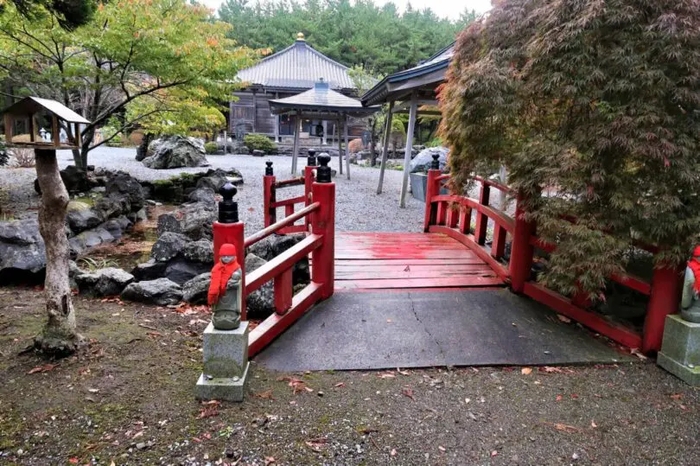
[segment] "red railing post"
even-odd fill
[[[518,193],[515,216],[515,225],[512,239],[509,269],[511,281],[511,286],[514,292],[519,293],[523,292],[525,283],[529,280],[530,276],[534,252],[534,249],[531,243],[531,238],[535,230],[535,225],[524,218],[524,211],[522,207],[523,199],[522,195]]]
[[[228,182],[218,191],[223,196],[223,201],[219,202],[218,220],[213,223],[213,237],[214,259],[216,264],[219,260],[219,253],[220,249],[223,244],[233,244],[236,249],[238,262],[241,267],[241,274],[242,274],[240,287],[242,295],[241,312],[241,320],[247,320],[245,288],[245,251],[244,224],[239,221],[237,204],[233,199],[237,191],[234,185]]]
[[[426,183],[425,202],[424,232],[428,232],[430,225],[437,225],[438,207],[437,203],[432,203],[432,198],[440,194],[440,183],[437,178],[442,175],[439,169],[439,154],[434,154],[430,169],[428,171]]]
[[[488,221],[488,215],[478,212],[477,213],[474,237],[477,244],[483,246],[486,240]],[[488,206],[490,198],[490,186],[483,180],[480,182],[482,183],[479,198],[479,203],[484,206]]]
[[[328,166],[331,157],[324,153],[319,156],[318,160],[321,166],[317,168],[316,180],[312,186],[313,201],[320,204],[319,208],[312,215],[311,223],[312,233],[323,237],[322,245],[312,252],[312,281],[322,285],[321,298],[326,299],[333,295],[334,289],[334,265],[335,205],[335,185],[331,179],[331,170]]]
[[[273,162],[267,161],[266,163],[265,174],[263,178],[263,188],[264,192],[263,194],[264,226],[266,227],[276,223],[276,208],[271,206],[276,202],[276,197],[275,186],[276,178],[273,171]]]
[[[677,267],[663,267],[655,268],[653,274],[651,282],[651,292],[644,325],[642,337],[642,352],[646,353],[659,351],[661,347],[666,316],[677,311],[679,307],[682,285],[682,280],[683,266]]]

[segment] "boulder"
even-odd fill
[[[182,289],[179,285],[166,278],[160,278],[154,280],[130,283],[121,294],[121,298],[125,300],[157,305],[162,306],[177,304],[182,298]]]
[[[439,156],[440,170],[444,170],[447,163],[447,158],[449,153],[449,149],[445,147],[435,147],[431,148],[427,148],[419,152],[411,161],[409,166],[410,170],[410,173],[425,172],[431,167],[433,159],[433,154],[438,154]]]
[[[38,218],[25,219],[7,222],[0,222],[0,279],[13,280],[20,277],[16,275],[37,274],[44,271],[46,263],[46,255],[44,243],[39,231]]]
[[[211,241],[204,239],[187,243],[182,251],[182,255],[187,261],[202,264],[208,265],[210,268],[213,267],[214,258],[213,245]]]
[[[115,239],[120,239],[122,236],[124,231],[128,229],[133,223],[125,216],[121,216],[116,218],[111,219],[101,225],[101,227],[108,231]]]
[[[251,246],[249,252],[267,261],[271,260],[285,251],[294,246],[305,238],[305,234],[301,234],[279,235],[275,234],[268,237]],[[293,284],[308,284],[310,279],[308,258],[303,258],[295,264],[293,270]]]
[[[228,173],[220,169],[209,170],[206,175],[198,179],[195,186],[197,188],[208,188],[215,192],[217,192],[229,179],[229,177],[236,178],[243,178],[237,170],[233,170],[232,172]]]
[[[138,211],[144,207],[146,198],[144,190],[139,181],[127,173],[123,172],[117,172],[109,176],[105,188],[105,196],[118,199],[125,198],[127,199],[130,207],[130,211],[134,212]]]
[[[216,201],[215,195],[215,191],[209,188],[201,187],[203,188],[198,188],[191,192],[188,196],[189,201],[195,203],[200,202],[206,204],[215,205]]]
[[[262,150],[256,149],[252,151],[252,156],[257,157],[264,157],[266,154],[266,152]]]
[[[78,201],[69,201],[67,208],[66,221],[70,229],[73,233],[77,234],[89,229],[97,227],[104,219],[86,203]]]
[[[93,272],[80,274],[75,277],[76,283],[80,292],[86,294],[97,297],[112,296],[119,295],[127,285],[134,281],[134,276],[121,269],[111,267],[97,270]]]
[[[123,215],[131,211],[131,206],[126,197],[108,197],[104,196],[97,200],[92,208],[101,219],[106,220]]]
[[[86,250],[104,243],[109,243],[115,241],[115,238],[104,228],[100,226],[100,227],[90,230],[85,231],[69,239],[69,248],[71,257],[74,258],[81,254]]]
[[[176,259],[169,262],[164,273],[164,277],[180,285],[203,273],[210,271],[212,265],[190,262],[180,259]]]
[[[275,311],[274,302],[274,292],[273,281],[269,281],[263,285],[257,290],[253,292],[246,297],[246,309],[249,318],[265,318]],[[268,262],[255,254],[250,253],[246,256],[245,263],[245,269],[247,275]]]
[[[179,255],[185,246],[190,240],[184,235],[172,232],[165,232],[160,236],[153,246],[151,252],[151,257],[159,262],[167,262]]]
[[[164,276],[167,266],[167,262],[161,262],[151,259],[148,262],[137,265],[131,272],[135,279],[135,281],[143,281],[154,280],[158,278],[162,278]]]
[[[148,168],[157,169],[179,168],[186,167],[203,167],[209,165],[205,156],[205,151],[203,141],[194,138],[178,136],[171,136],[154,145],[155,149],[153,155],[145,158],[142,163]]]
[[[211,279],[211,273],[203,273],[193,278],[182,285],[183,300],[191,304],[207,304],[207,297]]]
[[[160,215],[158,218],[157,231],[159,235],[168,232],[183,234],[194,240],[212,237],[212,228],[213,222],[218,218],[218,212],[215,204],[209,204],[202,202],[194,202],[181,205],[176,211]]]

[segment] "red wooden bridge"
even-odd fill
[[[305,239],[262,267],[244,276],[245,294],[251,293],[267,282],[273,279],[276,312],[252,331],[249,352],[252,357],[288,328],[315,304],[345,290],[482,289],[509,287],[513,292],[533,299],[623,345],[650,353],[660,349],[665,316],[675,310],[680,287],[680,276],[677,270],[657,268],[650,283],[630,275],[609,277],[613,281],[648,296],[646,320],[642,331],[616,323],[589,309],[588,303],[579,296],[565,297],[537,283],[532,272],[535,250],[552,251],[557,246],[543,243],[536,235],[535,226],[524,218],[520,209],[521,199],[507,187],[478,177],[479,193],[477,197],[442,193],[450,177],[434,169],[428,172],[424,233],[393,233],[335,232],[335,185],[331,181],[328,159],[322,160],[319,167],[311,157],[302,177],[277,182],[269,161],[264,180],[265,229],[247,238],[243,238],[243,224],[237,221],[228,224],[224,218],[214,224],[215,251],[225,242],[234,243],[240,251],[273,234],[306,233]],[[311,269],[311,284],[292,296],[292,269],[295,263],[308,256]],[[511,216],[489,204],[491,190],[498,190],[516,198],[515,214]],[[278,198],[281,190],[293,186],[304,186],[304,195],[283,199]],[[277,211],[284,208],[284,218],[278,218]]]

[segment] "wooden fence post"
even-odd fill
[[[431,167],[428,171],[426,184],[425,203],[424,232],[428,232],[430,225],[435,225],[437,221],[437,205],[432,202],[432,197],[439,195],[440,189],[440,183],[437,179],[441,174],[439,167],[439,154],[433,154],[433,160],[431,163]]]
[[[241,310],[241,321],[247,320],[245,288],[245,253],[244,224],[239,221],[238,212],[238,205],[233,199],[237,191],[236,187],[228,181],[219,191],[224,200],[219,203],[218,221],[215,221],[213,225],[213,236],[214,258],[216,264],[219,260],[219,253],[220,249],[223,244],[232,244],[236,247],[237,259],[241,267],[241,282],[240,287],[242,295]]]
[[[519,193],[517,199],[515,218],[515,225],[512,239],[509,269],[511,281],[511,286],[514,292],[519,293],[523,292],[525,283],[529,280],[530,276],[534,252],[534,249],[531,243],[531,238],[535,230],[535,225],[531,222],[525,220],[522,206],[523,200],[523,196]]]
[[[646,353],[659,351],[661,347],[666,316],[677,311],[679,307],[682,284],[683,265],[678,267],[665,267],[655,268],[653,274],[651,282],[651,292],[644,325],[642,337],[642,352]]]
[[[263,178],[263,194],[264,226],[268,227],[276,222],[276,208],[271,207],[276,200],[275,184],[276,180],[273,169],[273,162],[267,161],[266,163],[265,174]]]
[[[335,185],[331,179],[331,170],[328,164],[331,158],[326,154],[322,154],[317,158],[321,166],[317,168],[316,180],[312,186],[313,200],[321,205],[312,215],[311,223],[312,233],[323,236],[323,244],[312,252],[312,281],[322,285],[321,298],[326,299],[333,295],[334,289],[334,263],[335,207]]]

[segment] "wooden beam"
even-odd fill
[[[295,118],[295,124],[294,122],[295,130],[294,135],[293,152],[293,156],[291,174],[296,176],[297,170],[297,162],[299,147],[299,141],[301,129],[301,123],[302,121],[301,116],[297,115]]]
[[[400,200],[400,208],[406,208],[406,197],[408,189],[408,185],[410,168],[410,164],[412,153],[412,147],[416,121],[417,117],[417,107],[418,105],[416,100],[412,98],[410,107],[408,129],[406,139],[403,173],[403,177]]]
[[[348,136],[348,118],[347,113],[344,118],[344,129],[345,155],[346,169],[347,175],[347,179],[350,180],[350,166],[348,149],[349,145]]]
[[[400,104],[396,106],[393,110],[396,113],[404,113],[410,109],[411,101],[405,101]],[[420,106],[438,106],[438,101],[434,99],[416,99],[417,104]]]
[[[384,176],[388,157],[388,148],[391,132],[393,114],[392,110],[395,103],[392,99],[389,104],[389,111],[387,116],[385,119],[385,128],[383,144],[383,149],[381,161],[379,181],[377,190],[377,194],[382,194]]]
[[[278,114],[276,115],[275,116],[275,127],[274,131],[275,137],[275,142],[278,143],[280,142],[280,115]],[[279,94],[277,91],[275,94],[275,99],[279,99]]]
[[[338,146],[338,150],[339,174],[343,175],[343,166],[342,145],[342,139],[340,135],[340,129],[341,121],[339,118],[337,121],[337,126]]]
[[[253,91],[253,132],[256,133],[257,131],[257,98],[256,93],[257,92]]]

